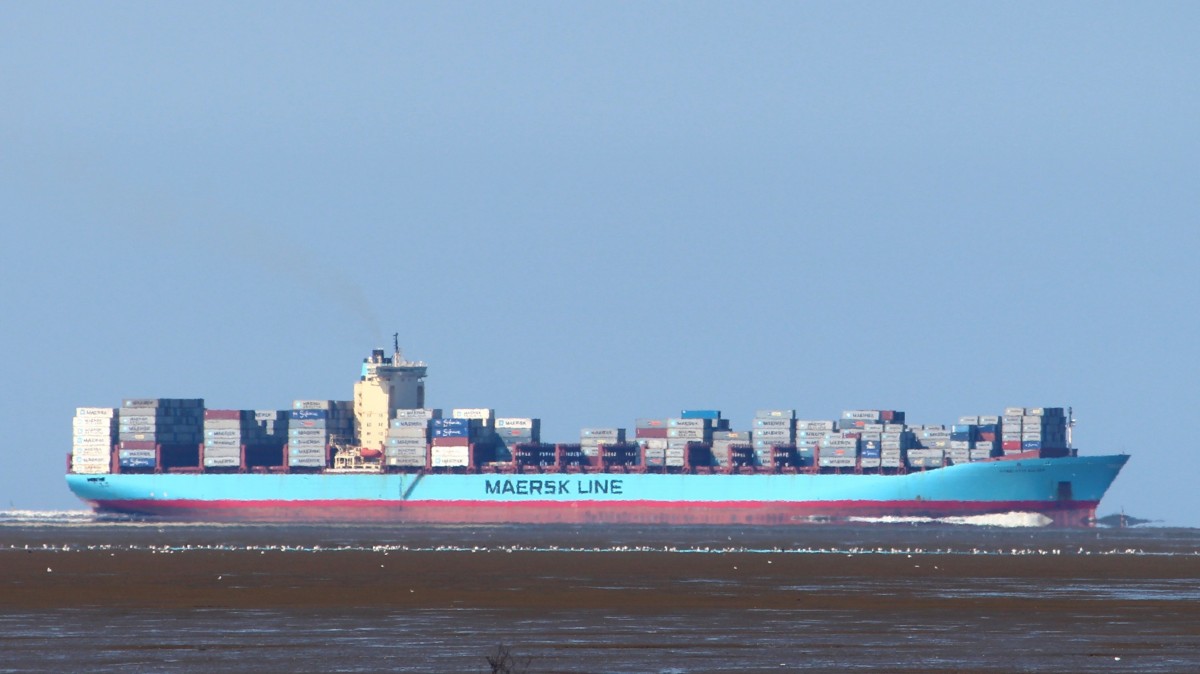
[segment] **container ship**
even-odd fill
[[[390,357],[378,348],[364,361],[350,401],[297,400],[286,410],[209,409],[201,399],[127,398],[117,407],[77,407],[67,474],[68,488],[98,511],[198,522],[527,523],[590,523],[790,525],[964,517],[1013,513],[1035,514],[1040,525],[1093,527],[1097,505],[1126,462],[1127,455],[1082,456],[1071,446],[1071,411],[1052,407],[1011,407],[996,415],[965,416],[950,424],[912,424],[898,410],[847,410],[834,419],[807,419],[788,409],[760,409],[741,431],[717,410],[683,410],[677,417],[636,419],[631,435],[622,427],[583,428],[576,442],[543,442],[539,418],[499,417],[489,408],[434,409],[425,406],[426,363],[404,359],[397,343]]]

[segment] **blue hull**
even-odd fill
[[[714,475],[637,473],[537,474],[150,474],[66,475],[70,489],[100,511],[144,514],[188,521],[288,522],[570,523],[779,524],[847,521],[856,518],[969,516],[1013,512],[1039,513],[1058,526],[1088,526],[1094,518],[1097,505],[1128,459],[1125,455],[979,462],[899,475],[845,474],[782,474]]]

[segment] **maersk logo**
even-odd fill
[[[568,494],[591,495],[610,494],[619,495],[623,494],[623,479],[555,479],[497,479],[485,481],[485,493],[489,495],[564,495]]]

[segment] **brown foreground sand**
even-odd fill
[[[1074,555],[1069,556],[764,554],[760,553],[688,554],[657,552],[376,552],[188,551],[182,552],[0,550],[0,607],[19,609],[93,606],[143,608],[408,608],[619,609],[625,613],[750,608],[965,612],[1078,612],[1097,599],[1086,592],[1058,592],[1062,589],[1125,583],[1195,584],[1200,581],[1200,558],[1190,556]],[[1143,615],[1179,623],[1190,634],[1200,633],[1200,603],[1165,596],[1105,597],[1105,609],[1136,620]],[[1029,587],[1024,599],[973,591],[999,582]]]
[[[1200,672],[1200,555],[1043,555],[558,552],[192,550],[154,553],[145,549],[52,551],[0,549],[0,617],[11,616],[7,634],[0,629],[0,664],[16,671],[322,672],[352,666],[358,671],[477,672],[499,639],[536,658],[538,672],[777,672],[786,668],[843,672],[845,667],[901,672],[1111,671],[1126,674]],[[511,624],[537,624],[535,633],[515,632]],[[403,628],[356,629],[399,624]]]

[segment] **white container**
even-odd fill
[[[455,447],[435,446],[431,448],[430,462],[433,467],[464,467],[469,465],[469,447]],[[457,418],[474,418],[472,417],[454,417]],[[455,409],[455,414],[459,411]]]
[[[855,467],[857,459],[854,457],[842,457],[821,455],[818,460],[819,467],[836,467],[838,468]]]
[[[793,436],[791,429],[772,429],[756,429],[753,433],[753,439],[776,440],[790,440]]]
[[[297,410],[331,410],[334,406],[333,401],[327,400],[294,400],[292,409]]]
[[[206,467],[236,467],[240,466],[240,457],[236,456],[231,456],[227,457],[221,456],[210,456],[206,455],[202,464]]]
[[[494,426],[498,429],[532,429],[535,425],[535,419],[531,418],[497,418]]]
[[[116,408],[96,407],[77,407],[75,416],[80,418],[85,417],[92,417],[113,418],[116,414]]]
[[[494,418],[494,410],[487,408],[458,408],[452,410],[451,417],[459,419],[481,420],[486,421]]]
[[[442,409],[420,408],[405,408],[395,410],[393,416],[396,419],[420,419],[425,420],[438,419],[442,418]]]

